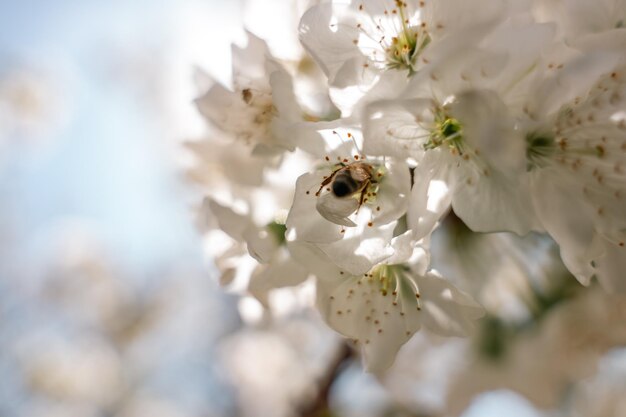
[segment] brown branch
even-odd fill
[[[319,382],[319,388],[316,397],[307,405],[301,408],[299,413],[300,417],[329,417],[331,414],[329,406],[329,396],[333,384],[344,369],[346,364],[353,358],[353,352],[346,342],[342,342],[338,349],[334,359],[330,364],[326,375],[321,378]]]

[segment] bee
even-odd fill
[[[363,203],[368,189],[371,184],[377,183],[374,173],[373,167],[367,163],[355,161],[349,164],[341,163],[339,168],[333,171],[321,184],[319,189],[316,193],[316,196],[319,196],[322,189],[329,184],[332,194],[339,198],[345,198],[353,196],[360,192],[359,201],[359,208]]]

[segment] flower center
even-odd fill
[[[371,284],[378,284],[380,293],[384,296],[386,296],[391,292],[394,296],[397,295],[398,290],[405,272],[405,267],[402,265],[391,265],[381,264],[372,269],[369,274],[366,274],[365,279]]]
[[[397,14],[401,24],[401,28],[396,36],[392,37],[391,44],[385,48],[387,61],[387,67],[391,69],[408,69],[411,75],[415,70],[416,58],[430,42],[431,39],[429,35],[421,26],[409,25],[410,20],[406,16],[406,10],[407,4],[402,1],[396,0],[396,8],[392,10],[392,14]]]
[[[364,66],[372,64],[381,70],[392,69],[408,70],[411,76],[416,70],[417,58],[430,42],[431,38],[427,31],[425,22],[420,22],[418,13],[407,10],[408,4],[400,0],[396,0],[393,9],[384,9],[384,15],[370,14],[362,4],[358,8],[363,14],[364,19],[357,24],[357,28],[361,31],[361,36],[353,41],[369,58],[370,62]]]
[[[555,140],[550,134],[541,134],[536,132],[534,133],[527,134],[526,139],[527,149],[526,147],[527,168],[528,172],[536,167],[543,166],[543,159],[550,157],[556,152]]]
[[[250,109],[253,109],[252,122],[258,125],[267,125],[276,113],[276,111],[272,99],[272,94],[267,92],[255,91],[249,88],[247,88],[242,90],[242,100],[248,105]]]
[[[268,224],[266,228],[269,234],[274,237],[280,247],[286,243],[286,239],[285,235],[287,228],[285,224],[274,221]]]
[[[392,69],[408,69],[411,75],[415,70],[416,59],[420,52],[430,43],[430,36],[426,33],[421,31],[419,27],[409,27],[403,24],[403,29],[397,36],[393,37],[390,45],[386,48],[387,68]]]
[[[430,133],[429,140],[424,145],[425,150],[434,149],[446,144],[451,150],[457,151],[462,154],[463,143],[462,126],[458,120],[448,115],[442,111],[435,112],[435,125]]]

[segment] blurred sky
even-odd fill
[[[28,0],[16,2],[0,2],[0,93],[25,80],[26,87],[33,87],[38,120],[22,122],[0,102],[0,335],[0,369],[5,379],[0,385],[0,415],[32,415],[30,408],[42,400],[22,385],[16,359],[30,342],[36,359],[49,343],[64,342],[68,347],[80,345],[82,338],[94,332],[88,325],[91,307],[78,298],[70,298],[59,307],[42,301],[35,282],[51,280],[66,250],[76,244],[105,264],[105,268],[136,289],[138,300],[158,295],[161,287],[168,291],[171,313],[137,348],[140,353],[127,364],[145,369],[156,398],[175,401],[198,411],[189,415],[206,415],[207,407],[217,415],[228,414],[233,401],[220,381],[211,353],[217,337],[238,327],[235,302],[219,290],[202,256],[200,238],[193,225],[192,209],[201,196],[184,181],[180,142],[203,133],[205,127],[191,102],[198,93],[193,82],[194,67],[207,68],[217,79],[228,81],[230,41],[240,35],[238,2],[141,0],[126,1]],[[89,297],[92,283],[82,276],[83,286],[69,277],[57,277],[74,284],[73,297]]]
[[[142,0],[101,2],[72,0],[59,1],[28,0],[0,3],[0,74],[16,70],[32,71],[50,82],[54,91],[48,99],[57,119],[51,128],[35,137],[11,137],[0,168],[3,199],[7,204],[3,209],[21,250],[16,255],[24,255],[29,260],[46,253],[53,238],[78,222],[98,235],[114,257],[131,267],[145,268],[195,253],[198,260],[200,247],[189,217],[193,199],[183,187],[177,149],[182,140],[202,133],[203,125],[191,102],[197,94],[193,82],[193,72],[196,65],[205,68],[220,80],[228,81],[230,41],[241,32],[238,23],[239,2]]]

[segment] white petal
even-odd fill
[[[308,276],[308,271],[302,266],[291,258],[287,250],[284,247],[277,255],[276,259],[273,259],[271,263],[257,267],[251,277],[248,289],[263,305],[267,306],[267,300],[268,292],[272,289],[297,285],[305,281]]]
[[[357,210],[359,203],[355,198],[351,197],[338,198],[330,192],[324,192],[317,198],[316,207],[317,211],[327,220],[338,225],[343,225],[349,227],[353,227],[357,225],[351,220],[348,217]]]
[[[406,263],[412,256],[414,251],[415,245],[414,233],[410,230],[400,235],[393,238],[391,244],[393,251],[393,255],[385,260],[385,263],[389,265],[393,265]]]
[[[416,119],[432,119],[431,111],[432,99],[418,99],[416,100],[384,100],[373,102],[366,106],[364,111],[363,126],[364,141],[363,150],[367,155],[382,156],[390,156],[402,159],[409,157],[420,158],[423,153],[423,146],[429,138],[429,132],[416,123]]]
[[[507,106],[495,92],[487,90],[471,90],[457,96],[450,110],[452,114],[460,123],[462,127],[463,140],[471,146],[489,166],[510,177],[526,171],[526,145],[524,136],[514,129],[515,125],[507,110]]]
[[[232,55],[233,77],[235,81],[239,78],[246,80],[261,79],[266,77],[266,59],[269,55],[269,51],[264,40],[261,39],[250,32],[246,31],[247,39],[247,43],[246,47],[242,48],[235,46],[232,47]]]
[[[287,235],[289,241],[300,240],[316,243],[326,243],[339,240],[344,236],[341,233],[342,227],[323,218],[316,208],[317,198],[315,194],[323,181],[323,174],[319,173],[307,173],[299,177],[296,183],[296,188],[294,196],[293,204],[290,210],[286,223],[288,230]]]
[[[447,336],[465,336],[469,335],[474,325],[474,321],[484,315],[484,310],[467,294],[458,289],[435,272],[431,271],[424,276],[415,276],[420,294],[420,304],[422,308],[422,316],[423,324],[435,333]]]
[[[404,162],[388,161],[386,165],[386,171],[380,180],[380,184],[376,196],[372,201],[367,203],[372,205],[373,223],[376,225],[382,225],[398,219],[404,215],[408,208],[411,183],[410,172],[409,168]]]
[[[395,226],[395,222],[384,225],[375,227],[371,227],[364,225],[360,226],[358,231],[351,230],[354,234],[339,241],[328,244],[319,244],[317,245],[336,266],[352,275],[360,275],[366,273],[374,266],[392,255],[394,251],[390,244]]]
[[[272,234],[264,227],[251,226],[244,232],[243,237],[246,241],[249,254],[259,262],[262,263],[269,263],[278,249],[280,244]]]
[[[494,171],[487,174],[471,166],[460,165],[454,172],[456,179],[456,186],[452,202],[452,206],[455,212],[473,231],[482,232],[513,231],[519,235],[524,235],[533,230],[541,230],[540,224],[536,217],[529,193],[528,187],[523,177],[518,179],[508,179]]]
[[[331,85],[339,87],[346,87],[350,85],[360,84],[361,74],[369,71],[364,71],[365,58],[353,42],[360,35],[349,6],[343,5],[326,3],[311,8],[303,15],[300,24],[300,39],[304,47],[316,60],[327,75]]]
[[[532,180],[532,201],[538,216],[546,230],[559,245],[562,260],[570,272],[584,285],[588,285],[594,272],[591,265],[592,253],[592,242],[594,235],[593,225],[583,207],[581,203],[581,197],[553,183],[548,176],[539,175]]]
[[[280,117],[291,122],[301,120],[302,113],[294,92],[293,80],[289,74],[277,63],[272,67],[276,68],[270,74],[269,80],[272,92],[272,101],[278,112]]]
[[[449,170],[445,162],[440,159],[441,149],[435,149],[426,153],[413,172],[414,182],[407,217],[408,226],[415,234],[415,239],[418,240],[430,234],[438,222],[449,209],[452,198],[452,193]]]
[[[436,38],[440,38],[445,36],[452,32],[467,32],[470,28],[480,27],[489,28],[500,22],[505,16],[505,3],[500,0],[476,0],[471,2],[452,0],[438,0],[436,1],[427,1],[423,11],[422,19],[429,22],[431,30]]]
[[[609,73],[617,66],[622,54],[621,50],[619,54],[600,51],[589,51],[564,65],[557,73],[550,77],[546,77],[538,86],[533,89],[527,108],[531,115],[541,117],[558,111],[562,106],[570,103],[577,97],[584,97],[601,75]]]
[[[613,292],[626,293],[626,278],[623,271],[626,271],[626,248],[623,241],[616,243],[610,242],[600,237],[601,241],[603,253],[599,258],[594,261],[596,276],[604,289]]]
[[[252,226],[254,226],[251,221],[247,216],[241,215],[236,213],[231,209],[218,203],[214,199],[207,198],[204,203],[205,207],[208,207],[211,212],[216,218],[221,229],[234,239],[240,242],[244,240],[243,235],[245,230]]]

